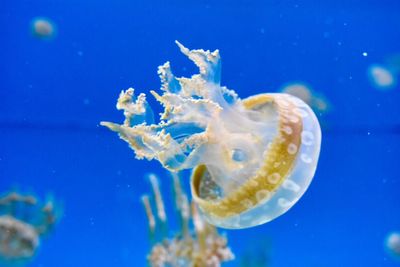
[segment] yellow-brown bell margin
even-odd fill
[[[254,176],[250,178],[243,184],[233,192],[225,192],[225,196],[221,199],[215,200],[209,200],[201,198],[199,194],[201,180],[208,171],[206,165],[199,165],[193,171],[191,179],[191,189],[192,195],[195,201],[200,207],[204,213],[221,218],[227,218],[233,216],[238,215],[251,209],[257,205],[268,200],[271,195],[275,192],[290,173],[294,165],[301,143],[301,135],[303,127],[302,119],[300,115],[296,110],[296,105],[290,101],[272,94],[262,94],[243,99],[243,104],[246,109],[251,109],[256,110],[267,104],[273,104],[277,110],[279,115],[279,126],[278,134],[273,140],[267,151],[263,166],[257,172]]]

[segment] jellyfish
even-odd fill
[[[117,109],[123,110],[125,117],[123,124],[101,122],[101,124],[118,133],[121,138],[127,142],[134,151],[137,159],[158,160],[162,166],[172,172],[191,169],[191,194],[201,213],[209,223],[220,227],[236,229],[256,226],[270,221],[283,214],[296,203],[308,187],[315,173],[320,151],[321,132],[318,120],[310,107],[300,99],[287,94],[275,93],[261,93],[241,100],[234,91],[220,85],[221,65],[219,51],[190,50],[176,41],[181,52],[196,64],[201,72],[189,78],[173,76],[169,62],[159,67],[158,72],[162,82],[161,95],[151,90],[151,94],[164,106],[164,111],[160,116],[159,122],[154,122],[154,115],[143,93],[136,95],[133,87],[121,92],[117,104]]]
[[[191,203],[181,186],[180,177],[176,174],[172,174],[175,204],[180,224],[180,230],[171,232],[167,230],[167,214],[165,213],[164,204],[159,184],[158,177],[154,174],[149,174],[149,178],[153,191],[153,197],[146,195],[142,196],[142,201],[148,219],[150,236],[152,243],[152,248],[147,258],[150,266],[155,267],[162,267],[166,266],[177,267],[188,267],[192,266],[201,267],[219,267],[223,263],[234,259],[234,256],[228,245],[228,241],[226,237],[218,233],[217,229],[213,226],[207,223],[200,217],[196,206]],[[153,212],[151,200],[154,199],[156,212]]]
[[[322,115],[330,111],[331,105],[324,95],[316,92],[310,88],[310,86],[300,82],[296,82],[292,83],[288,83],[282,87],[281,92],[292,95],[299,98],[312,108],[316,114]]]
[[[376,64],[372,64],[368,69],[367,73],[370,81],[372,85],[373,86],[378,89],[383,90],[388,90],[394,88],[397,84],[396,72],[390,68],[384,65]]]
[[[396,231],[395,231],[393,232],[392,232],[386,237],[385,244],[386,249],[389,254],[394,258],[398,260],[400,260],[400,232]]]
[[[50,39],[54,37],[56,33],[56,29],[55,25],[50,19],[42,17],[39,17],[32,20],[31,27],[32,34],[36,37],[40,39]]]
[[[47,234],[53,227],[59,216],[59,210],[55,207],[54,202],[50,200],[43,204],[39,203],[36,197],[29,195],[24,195],[17,192],[9,192],[0,198],[0,261],[8,263],[25,261],[31,259],[37,251],[40,243],[40,237]]]

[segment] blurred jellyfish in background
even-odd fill
[[[396,231],[395,232],[391,232],[386,238],[385,243],[385,247],[388,253],[395,259],[400,260],[400,232]]]
[[[285,84],[280,91],[287,94],[300,98],[302,100],[313,109],[315,113],[319,116],[323,115],[329,112],[332,107],[330,103],[324,95],[313,90],[311,87],[304,83],[300,82],[293,82]]]
[[[53,227],[60,217],[60,210],[51,199],[44,203],[40,203],[35,196],[21,194],[15,191],[12,191],[0,197],[0,263],[18,263],[30,260],[36,253],[40,244],[40,238],[48,233]]]
[[[397,84],[397,79],[395,71],[386,66],[377,64],[373,64],[367,69],[369,79],[372,86],[378,89],[382,90],[386,90],[393,89]]]
[[[383,64],[372,64],[368,67],[367,72],[368,77],[371,84],[375,88],[383,91],[388,90],[394,89],[398,84],[398,78],[400,74],[400,54],[393,54],[386,57]]]
[[[158,177],[154,174],[149,174],[149,179],[152,187],[153,197],[146,195],[142,196],[142,200],[146,213],[149,225],[150,238],[152,243],[152,248],[147,258],[150,266],[155,267],[218,267],[223,263],[234,259],[234,255],[228,246],[226,237],[219,234],[216,228],[203,220],[199,215],[196,206],[190,202],[180,183],[180,177],[176,174],[171,174],[173,179],[173,183],[175,206],[179,220],[180,228],[176,231],[170,231],[167,226],[167,217],[163,200],[160,190]],[[153,212],[152,201],[155,205],[155,212]]]
[[[34,18],[31,23],[31,31],[33,35],[39,39],[49,40],[54,38],[56,34],[56,27],[54,23],[49,19],[44,17],[37,17],[39,18]]]

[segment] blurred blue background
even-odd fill
[[[45,267],[84,266],[145,266],[149,245],[146,219],[139,198],[151,188],[143,177],[148,172],[155,172],[161,177],[164,194],[169,196],[171,180],[157,162],[137,161],[125,142],[120,141],[115,134],[98,125],[101,120],[121,122],[124,116],[114,108],[119,92],[132,86],[142,93],[161,87],[156,72],[158,66],[169,60],[176,75],[188,76],[198,71],[173,43],[177,39],[190,48],[219,49],[222,57],[222,84],[234,90],[243,98],[257,93],[278,91],[286,82],[302,81],[326,96],[332,106],[331,112],[320,117],[324,124],[321,157],[314,181],[302,199],[285,215],[265,225],[241,231],[227,231],[232,250],[238,256],[261,239],[271,240],[271,266],[283,267],[399,266],[384,250],[384,238],[390,232],[400,228],[400,177],[399,173],[400,133],[400,87],[385,91],[372,88],[366,73],[371,64],[384,62],[385,58],[400,52],[400,3],[396,0],[327,0],[323,1],[299,0],[164,1],[160,0],[142,1],[119,0],[115,1],[42,0],[38,1],[2,0],[0,12],[0,191],[5,192],[15,185],[22,190],[36,191],[39,197],[51,192],[64,203],[64,216],[52,234],[44,240],[38,255],[29,265]],[[38,16],[49,17],[57,27],[57,35],[51,40],[41,40],[31,35],[31,21]]]

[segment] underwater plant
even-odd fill
[[[166,266],[173,267],[219,267],[224,262],[234,259],[234,256],[228,246],[226,237],[220,235],[215,227],[207,223],[199,216],[196,205],[189,202],[187,196],[181,186],[178,174],[172,174],[174,191],[175,205],[179,219],[181,229],[171,236],[171,232],[167,231],[167,217],[165,212],[163,199],[159,187],[159,182],[156,175],[150,173],[149,178],[152,186],[157,216],[155,216],[152,207],[149,195],[142,196],[142,200],[146,213],[149,225],[150,234],[153,246],[150,253],[147,258],[150,266],[155,267],[162,267]]]
[[[52,229],[59,218],[60,212],[52,200],[48,200],[45,204],[39,202],[35,196],[22,194],[12,191],[0,197],[0,262],[19,262],[31,259],[37,251],[40,243],[40,237],[47,234]]]
[[[191,180],[191,192],[194,200],[209,223],[226,228],[244,228],[259,225],[272,220],[284,213],[295,204],[307,189],[314,175],[319,157],[321,138],[321,132],[319,123],[311,108],[301,100],[288,94],[258,94],[242,100],[234,91],[220,85],[221,65],[219,51],[190,50],[176,42],[182,52],[199,67],[200,73],[188,78],[177,78],[172,73],[168,62],[158,68],[162,83],[162,96],[151,90],[152,95],[165,107],[158,123],[153,122],[153,113],[146,100],[146,95],[142,93],[136,96],[133,88],[121,92],[117,104],[117,109],[124,111],[125,120],[122,125],[104,121],[100,124],[118,133],[121,138],[126,141],[135,152],[137,159],[157,160],[169,171],[175,172],[185,169],[193,169]]]

